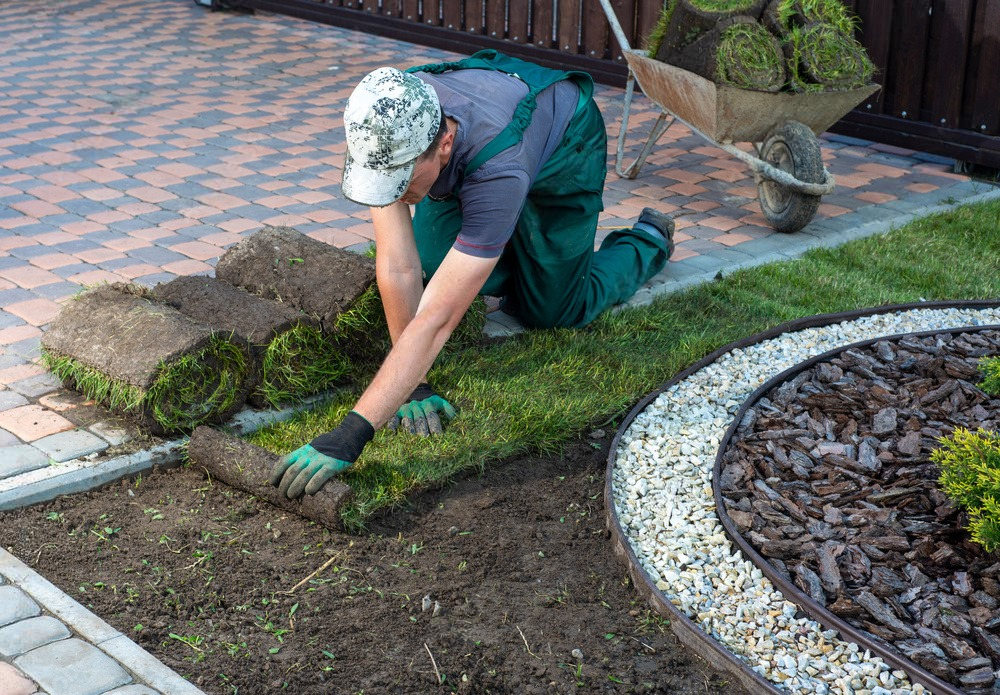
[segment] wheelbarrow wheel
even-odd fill
[[[761,148],[761,159],[790,174],[800,181],[807,183],[821,183],[826,179],[819,142],[809,127],[795,121],[789,121],[771,132]],[[771,180],[761,179],[758,184],[758,198],[764,215],[776,232],[791,233],[799,231],[811,221],[820,204],[821,196],[803,193]]]

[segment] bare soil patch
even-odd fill
[[[356,692],[571,693],[575,692],[742,693],[676,640],[666,623],[646,607],[611,551],[603,509],[604,471],[610,432],[572,443],[563,456],[519,459],[418,498],[411,507],[372,521],[367,537],[333,532],[182,467],[24,510],[0,513],[0,544],[208,693],[254,695],[282,691],[301,695]]]

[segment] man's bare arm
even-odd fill
[[[412,231],[412,221],[409,206],[400,201],[384,208],[372,208],[372,213],[376,247],[376,278],[392,342],[396,343],[403,331],[416,314],[423,290],[421,266]]]
[[[354,410],[365,418],[377,429],[389,419],[423,379],[453,330],[461,320],[499,260],[474,257],[452,249],[448,254],[424,290],[413,318],[394,341],[394,345],[375,377],[358,402]]]

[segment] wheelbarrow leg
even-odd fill
[[[634,91],[635,79],[634,74],[629,70],[624,103],[622,122],[619,133],[617,147],[616,172],[619,176],[630,180],[636,178],[646,159],[659,139],[673,123],[675,119],[666,110],[662,111],[652,128],[649,136],[639,156],[630,166],[623,168],[622,164],[624,156],[624,142],[628,131],[631,103]]]

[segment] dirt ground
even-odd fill
[[[737,695],[744,691],[680,644],[666,622],[647,608],[613,554],[605,525],[603,495],[605,465],[611,433],[598,432],[570,445],[562,457],[519,459],[418,498],[410,508],[373,520],[365,537],[332,532],[206,478],[194,469],[174,469],[20,511],[0,513],[0,544],[208,693],[252,695],[282,691],[302,695],[337,693],[568,693],[585,692],[722,693]]]

